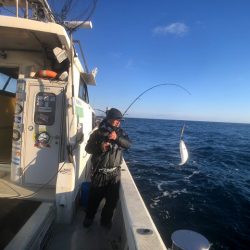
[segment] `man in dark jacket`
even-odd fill
[[[99,128],[92,133],[85,148],[86,152],[92,155],[91,161],[93,166],[89,198],[87,207],[86,216],[83,223],[84,227],[88,227],[91,225],[99,205],[102,199],[105,198],[105,204],[102,210],[101,217],[101,225],[107,228],[111,228],[113,213],[119,198],[119,190],[121,173],[120,168],[123,158],[122,150],[130,148],[131,142],[128,137],[120,127],[120,122],[123,117],[120,111],[112,107],[107,113],[106,118],[100,123]]]

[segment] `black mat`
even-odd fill
[[[26,222],[34,212],[39,206],[42,202],[28,200],[10,199],[4,198],[0,198],[0,249],[3,249],[16,234]]]

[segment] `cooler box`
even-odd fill
[[[89,192],[90,186],[90,182],[83,182],[81,186],[81,192],[80,203],[83,207],[87,207]]]

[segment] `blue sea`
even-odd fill
[[[133,142],[132,148],[125,153],[125,158],[139,190],[152,217],[167,247],[171,247],[171,235],[175,230],[186,229],[198,232],[207,238],[212,245],[210,249],[214,250],[225,249],[250,249],[250,124],[240,124],[185,121],[184,140],[189,152],[189,161],[183,166],[177,166],[180,161],[179,144],[181,131],[184,121],[145,119],[129,119],[125,120],[122,125]]]

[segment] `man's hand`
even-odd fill
[[[107,152],[110,148],[110,143],[108,142],[104,142],[101,144],[101,148],[102,152]]]
[[[109,135],[109,139],[112,140],[116,140],[117,139],[117,135],[115,131],[112,131]]]

